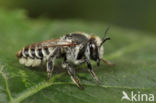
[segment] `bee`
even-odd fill
[[[104,59],[103,58],[104,49],[103,45],[107,40],[111,40],[110,39],[109,37],[106,37],[107,31],[108,33],[109,28],[107,28],[104,34],[104,35],[103,39],[101,39],[97,36],[89,35],[86,33],[77,32],[73,33],[66,34],[65,36],[61,37],[58,39],[54,39],[36,43],[34,43],[25,47],[17,52],[16,55],[19,60],[19,63],[24,65],[28,67],[34,67],[39,66],[43,64],[46,64],[46,69],[48,76],[48,81],[51,77],[52,73],[54,69],[54,65],[55,59],[60,58],[63,60],[62,67],[67,69],[68,72],[74,82],[81,90],[83,88],[78,78],[75,73],[75,69],[72,68],[72,64],[77,65],[84,63],[86,63],[88,67],[88,70],[92,76],[98,84],[102,84],[101,83],[93,70],[91,63],[91,60],[96,61],[98,67],[100,64],[101,59],[105,64],[112,65],[110,62]]]

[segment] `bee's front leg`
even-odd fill
[[[96,81],[100,86],[101,84],[101,83],[93,70],[92,66],[89,60],[86,60],[88,68],[88,70],[91,74],[92,76]]]
[[[106,64],[110,66],[114,66],[116,64],[114,64],[109,61],[102,58],[103,59],[99,59],[101,60]]]

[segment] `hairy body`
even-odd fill
[[[67,69],[69,74],[74,82],[77,84],[79,88],[83,88],[82,87],[80,84],[79,80],[75,74],[75,70],[71,67],[70,63],[77,65],[83,63],[87,63],[89,72],[90,72],[94,79],[96,80],[99,85],[100,83],[96,75],[93,70],[91,65],[90,60],[92,60],[96,61],[98,66],[103,55],[103,48],[101,45],[102,41],[103,42],[100,38],[95,36],[91,36],[85,33],[69,33],[71,34],[66,34],[66,35],[58,39],[50,40],[32,44],[25,47],[19,51],[18,51],[16,55],[19,59],[20,64],[24,64],[25,66],[32,67],[39,66],[42,64],[46,63],[47,67],[48,77],[48,79],[50,79],[52,72],[54,68],[54,62],[56,58],[62,58],[64,61],[62,65],[62,67]]]

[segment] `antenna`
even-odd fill
[[[105,30],[104,36],[100,45],[100,48],[104,43],[105,41],[110,40],[110,37],[106,38],[108,32],[110,28],[110,27],[111,26],[107,27],[106,32]]]

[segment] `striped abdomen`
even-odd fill
[[[42,47],[35,45],[36,46],[32,45],[28,45],[30,46],[25,47],[18,52],[17,53],[16,55],[19,59],[20,64],[23,64],[27,66],[31,66],[33,67],[38,66],[42,63],[47,60],[48,56],[53,52],[54,48]]]

